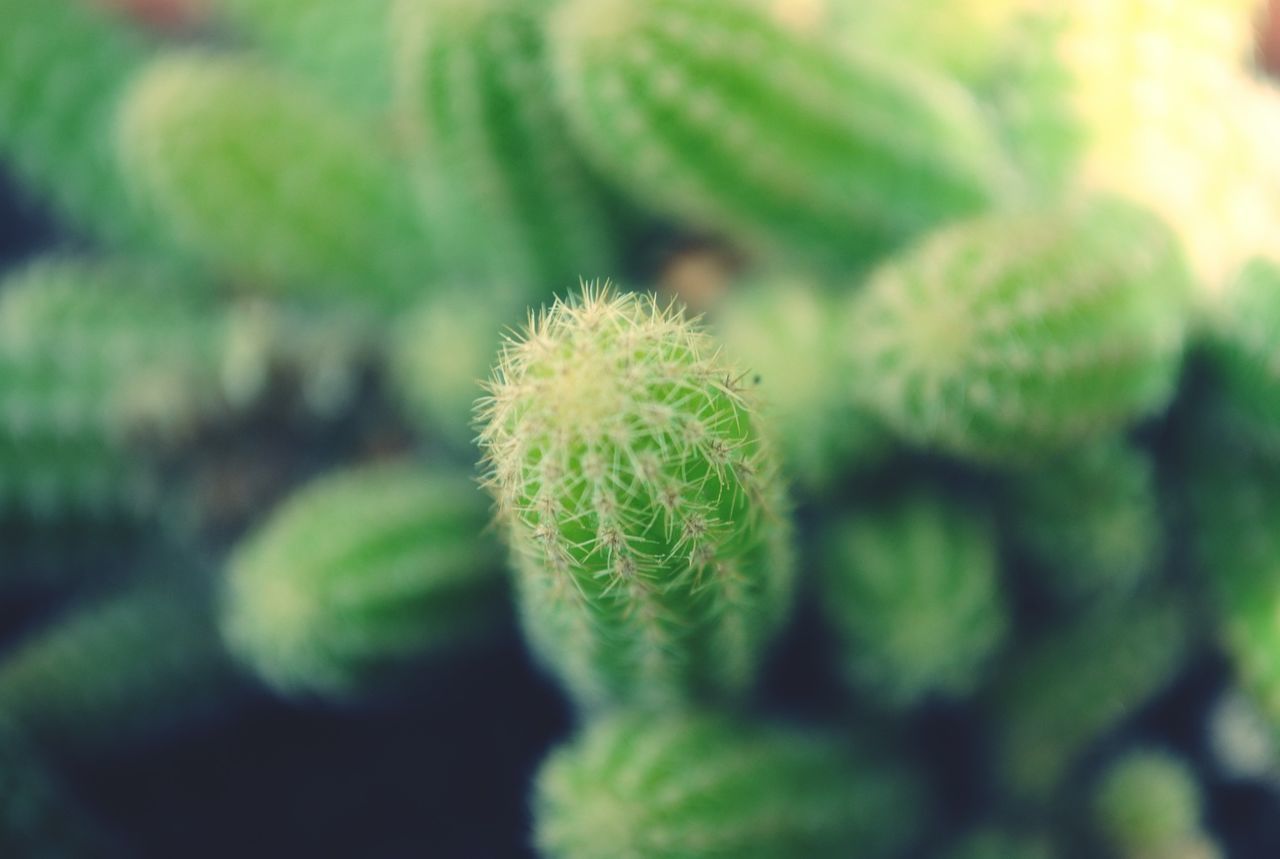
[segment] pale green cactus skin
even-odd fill
[[[1101,840],[1121,859],[1211,859],[1220,855],[1201,830],[1201,791],[1194,774],[1185,762],[1167,752],[1144,749],[1132,751],[1110,765],[1094,789],[1092,800],[1093,823]]]
[[[573,131],[592,160],[638,199],[700,227],[724,233],[750,252],[794,257],[846,269],[942,221],[972,213],[1012,193],[1014,182],[1004,154],[969,95],[941,76],[929,76],[863,45],[858,50],[793,26],[785,14],[734,0],[657,0],[640,4],[619,0],[573,0],[556,11],[552,25],[557,83]]]
[[[1189,651],[1192,638],[1185,607],[1169,596],[1147,596],[1122,606],[1100,608],[1074,618],[1068,625],[1049,631],[1020,651],[1000,676],[990,698],[990,713],[997,732],[997,768],[1012,798],[1025,804],[1047,801],[1072,769],[1073,764],[1095,741],[1132,714],[1171,681]]]
[[[853,685],[884,706],[904,709],[931,697],[963,697],[976,689],[1010,625],[1001,596],[997,542],[989,517],[935,490],[917,486],[895,497],[878,499],[875,505],[831,526],[825,538],[825,562],[819,591],[822,607],[840,643],[840,664]]]
[[[355,4],[346,0],[219,0],[215,9],[236,32],[275,63],[299,75],[346,107],[378,116],[389,111],[392,98],[391,67],[387,49],[393,0],[361,0]]]
[[[984,828],[970,834],[943,854],[942,859],[1055,859],[1055,855],[1045,839],[1013,833],[998,829]]]
[[[769,280],[737,287],[715,312],[715,330],[733,359],[759,377],[764,421],[776,440],[787,471],[807,490],[820,492],[848,474],[863,471],[881,463],[890,449],[890,438],[879,422],[855,405],[850,397],[832,391],[831,380],[846,380],[850,374],[841,359],[838,299],[806,279]]]
[[[649,717],[631,714],[596,723],[574,741],[554,753],[538,774],[534,797],[535,843],[545,859],[712,859],[716,857],[767,859],[846,857],[851,850],[868,859],[896,854],[908,841],[922,811],[919,789],[907,772],[852,749],[835,738],[737,722],[718,716]]]
[[[170,55],[153,63],[131,86],[122,105],[117,137],[120,158],[134,191],[176,242],[226,275],[256,288],[295,292],[345,294],[374,304],[399,300],[430,282],[437,269],[413,191],[406,185],[393,158],[362,125],[306,86],[246,56],[191,52]]]
[[[1162,222],[1143,210],[1112,199],[1097,199],[1033,213],[988,216],[944,229],[883,265],[850,303],[845,333],[859,399],[902,437],[918,445],[965,458],[994,463],[1024,462],[1118,429],[1164,409],[1177,387],[1188,317],[1189,279],[1176,240]]]
[[[1071,451],[1036,468],[1011,474],[1002,493],[1001,513],[1010,539],[1034,566],[1037,579],[1051,596],[1064,604],[1075,605],[1126,598],[1157,569],[1163,556],[1164,535],[1153,460],[1146,451],[1120,439],[1107,439]]]
[[[147,233],[118,170],[109,138],[115,106],[130,75],[147,61],[151,49],[144,39],[99,4],[77,0],[2,0],[0,8],[0,116],[0,155],[19,180],[72,226],[93,238],[124,244],[143,244]]]
[[[54,753],[79,758],[111,756],[214,719],[237,705],[243,693],[238,672],[220,642],[203,587],[143,582],[115,595],[81,605],[19,643],[0,664],[0,717],[9,719]]]
[[[598,180],[589,174],[571,141],[554,97],[543,23],[549,0],[397,0],[391,48],[395,57],[397,109],[405,120],[413,151],[428,172],[426,202],[435,212],[430,222],[453,231],[441,245],[454,252],[454,264],[460,273],[481,272],[486,278],[549,289],[552,285],[605,276],[617,268],[616,227]]]
[[[792,574],[786,504],[771,452],[758,437],[758,418],[736,368],[722,359],[711,337],[674,307],[662,310],[655,299],[591,288],[534,319],[525,337],[506,344],[480,415],[489,486],[514,555],[524,627],[536,652],[583,706],[669,706],[741,694],[753,680],[764,647],[789,608]]]
[[[1280,262],[1257,257],[1243,269],[1224,298],[1220,313],[1212,320],[1208,351],[1224,414],[1242,436],[1269,453],[1280,453]]]
[[[467,475],[400,462],[363,467],[327,476],[293,494],[233,552],[221,612],[220,626],[232,651],[264,682],[282,694],[340,699],[379,689],[391,680],[403,680],[407,669],[494,632],[507,615],[500,545],[485,529],[489,517],[486,497]]]

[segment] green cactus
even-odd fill
[[[909,707],[932,696],[963,696],[973,691],[981,681],[988,663],[1003,641],[1009,624],[1001,596],[996,538],[988,518],[935,491],[916,487],[890,499],[879,499],[875,507],[855,513],[829,527],[820,593],[822,607],[840,643],[840,663],[852,684],[888,707]]]
[[[1224,297],[1220,312],[1213,320],[1208,352],[1222,406],[1234,429],[1263,450],[1280,454],[1280,262],[1257,257],[1244,268]]]
[[[191,52],[170,55],[153,63],[131,86],[121,107],[117,140],[121,161],[134,190],[178,243],[228,275],[256,287],[310,292],[325,291],[357,298],[371,305],[398,300],[429,283],[439,270],[416,202],[390,155],[355,121],[300,82],[279,74],[248,57]]]
[[[1102,840],[1116,856],[1126,859],[1190,859],[1194,856],[1214,857],[1217,852],[1193,852],[1209,847],[1201,829],[1201,793],[1194,774],[1185,762],[1169,753],[1155,750],[1135,750],[1111,764],[1095,788],[1092,799],[1093,824]]]
[[[944,859],[1052,859],[1053,854],[1046,840],[991,828],[983,828],[969,834],[943,854]]]
[[[911,837],[921,812],[920,789],[905,771],[855,750],[834,738],[736,722],[720,716],[699,715],[651,717],[631,714],[598,722],[570,744],[553,753],[537,777],[534,796],[535,842],[545,859],[697,859],[732,856],[741,859],[777,859],[857,856],[872,859],[897,853]]]
[[[506,344],[480,415],[488,482],[516,561],[522,617],[533,647],[583,705],[667,705],[740,693],[752,682],[763,648],[789,608],[792,571],[785,497],[771,455],[757,434],[758,419],[736,369],[722,358],[710,336],[676,308],[661,309],[654,298],[612,293],[606,286],[558,303],[532,323],[524,337]]]
[[[1025,461],[1115,430],[1163,409],[1174,393],[1180,370],[1190,288],[1176,240],[1160,221],[1144,211],[1115,200],[1097,199],[1031,214],[990,216],[944,229],[880,268],[849,304],[845,335],[851,357],[857,397],[905,439],[947,453],[989,462]]]
[[[557,283],[603,276],[616,268],[618,230],[598,182],[587,172],[571,142],[554,99],[543,26],[548,0],[399,0],[392,29],[398,108],[405,118],[415,152],[429,173],[427,203],[437,211],[431,222],[454,230],[442,245],[456,252],[458,271],[480,271],[500,281],[548,288]]]
[[[846,269],[939,222],[976,211],[1013,193],[1013,180],[1004,155],[968,94],[941,76],[930,76],[869,47],[852,50],[832,39],[798,31],[782,12],[735,0],[659,0],[638,4],[623,0],[573,0],[556,11],[552,25],[556,80],[573,131],[593,161],[639,200],[705,228],[721,231],[752,252],[796,256]]]
[[[1119,439],[1110,439],[1085,446],[1035,468],[1011,474],[1002,496],[1002,516],[1011,540],[1034,566],[1039,580],[1053,597],[1067,604],[1126,598],[1161,562],[1164,538],[1153,460],[1145,451]]]
[[[0,0],[0,125],[0,157],[17,178],[70,225],[96,239],[122,245],[146,245],[150,233],[129,195],[116,164],[109,139],[115,106],[131,74],[146,62],[152,50],[143,37],[105,9],[105,5],[81,0]]]
[[[716,313],[716,331],[734,359],[760,376],[764,418],[778,444],[787,472],[806,488],[815,491],[829,488],[843,475],[878,464],[889,450],[888,435],[875,420],[843,396],[833,395],[831,382],[847,377],[847,368],[843,367],[836,299],[803,279],[774,279],[735,289]]]
[[[1020,651],[1001,675],[988,701],[997,736],[997,767],[1006,786],[1017,801],[1034,803],[1047,800],[1090,746],[1168,685],[1190,651],[1191,637],[1185,608],[1172,597],[1157,594],[1119,606],[1102,607],[1074,618],[1066,625],[1049,631]]]
[[[216,717],[237,704],[242,692],[237,672],[219,641],[204,586],[143,581],[119,593],[73,608],[55,622],[31,634],[0,660],[0,718],[9,719],[55,753],[79,758],[114,755]]]
[[[293,495],[233,552],[221,615],[221,629],[233,653],[268,685],[285,694],[343,697],[378,688],[425,658],[492,631],[505,614],[501,551],[485,532],[488,511],[484,496],[467,476],[450,472],[436,473],[411,463],[391,463],[331,474]]]

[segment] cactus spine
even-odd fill
[[[233,553],[221,615],[221,628],[233,652],[269,685],[282,693],[342,697],[375,688],[427,657],[473,639],[496,626],[505,609],[499,547],[484,532],[488,514],[484,496],[467,476],[401,463],[365,467],[329,476],[297,492]]]
[[[121,161],[136,192],[176,241],[227,274],[259,287],[308,291],[327,290],[357,296],[373,304],[397,299],[428,282],[437,270],[412,191],[406,187],[390,157],[359,124],[306,87],[246,57],[191,53],[171,55],[152,64],[131,86],[122,105],[117,140]]]
[[[1157,218],[1115,200],[1095,200],[1035,214],[990,216],[944,229],[883,266],[850,304],[846,332],[859,399],[897,432],[914,443],[968,458],[996,462],[1024,460],[1110,432],[1163,409],[1174,392],[1180,368],[1190,286],[1175,239]]]
[[[532,322],[525,337],[506,344],[480,415],[488,481],[515,558],[524,623],[535,649],[583,705],[662,705],[739,693],[751,682],[765,643],[784,617],[789,601],[791,570],[783,494],[770,453],[758,438],[757,419],[735,368],[721,358],[711,338],[677,308],[661,309],[654,299],[589,288],[579,297],[559,302]]]
[[[991,657],[1002,642],[1009,624],[1000,594],[998,556],[994,532],[985,517],[936,492],[917,488],[834,525],[826,538],[826,560],[821,592],[823,608],[841,644],[842,665],[852,684],[890,707],[907,707],[933,695],[962,696],[976,688]]]
[[[429,194],[427,204],[439,210],[432,223],[450,225],[457,234],[444,244],[457,251],[459,270],[489,269],[485,274],[499,280],[548,288],[555,283],[602,276],[615,268],[617,231],[595,179],[588,174],[570,141],[554,97],[543,27],[546,0],[398,0],[393,31],[397,84],[397,106],[407,121],[422,168],[448,187],[442,194]]]
[[[558,87],[573,130],[587,154],[637,198],[699,226],[723,232],[752,252],[793,255],[845,269],[939,222],[976,211],[1009,193],[1006,160],[968,95],[944,79],[917,73],[867,49],[853,50],[790,26],[762,4],[720,0],[655,0],[641,4],[619,0],[573,0],[555,12],[552,27]]]
[[[907,841],[921,809],[917,786],[904,772],[851,749],[832,738],[734,722],[717,716],[650,717],[627,715],[600,722],[546,761],[537,779],[534,798],[535,842],[546,859],[697,859],[726,856],[759,859],[848,856],[851,847],[868,859],[895,854]]]

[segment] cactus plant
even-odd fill
[[[816,491],[828,488],[842,476],[878,464],[889,450],[889,436],[877,421],[846,397],[832,392],[831,380],[847,377],[848,369],[842,366],[835,298],[804,279],[775,278],[735,289],[716,311],[715,329],[732,357],[759,376],[764,420],[777,440],[786,470],[805,488]]]
[[[852,684],[889,707],[907,707],[932,696],[962,696],[976,689],[1009,624],[1000,591],[998,555],[994,531],[987,517],[936,491],[915,487],[829,526],[820,595],[823,609],[840,643],[840,663]]]
[[[1034,566],[1040,583],[1059,601],[1069,604],[1126,598],[1148,575],[1158,568],[1164,543],[1153,461],[1146,451],[1120,439],[1106,439],[1069,452],[1051,462],[1010,475],[1002,496],[1002,517],[1011,540]]]
[[[1095,788],[1092,799],[1093,822],[1103,842],[1109,846],[1114,855],[1128,859],[1210,859],[1219,855],[1205,839],[1200,824],[1202,798],[1194,774],[1184,762],[1167,752],[1141,749],[1130,752],[1110,765]]]
[[[658,705],[737,694],[752,682],[762,649],[789,607],[791,569],[784,495],[771,454],[758,435],[758,419],[736,368],[722,359],[710,336],[674,306],[663,310],[654,299],[612,292],[607,288],[586,288],[581,296],[559,302],[532,322],[524,338],[506,343],[480,414],[488,483],[515,558],[523,620],[533,647],[583,705]]]
[[[538,775],[534,795],[535,842],[546,859],[639,859],[697,859],[726,856],[754,859],[848,856],[851,849],[867,859],[894,854],[908,841],[921,812],[920,789],[905,771],[854,749],[832,737],[791,732],[702,714],[653,718],[631,714],[602,721],[550,757]]]
[[[1052,853],[1047,842],[1043,839],[1027,836],[992,828],[984,828],[969,834],[943,854],[944,859],[1051,859]]]
[[[1208,353],[1221,403],[1234,428],[1252,443],[1268,451],[1280,452],[1280,263],[1264,258],[1255,258],[1246,265],[1224,297],[1219,314],[1213,320]]]
[[[989,216],[944,229],[881,267],[848,307],[845,336],[851,355],[857,397],[906,440],[947,453],[989,462],[1025,461],[1112,431],[1163,409],[1174,393],[1180,369],[1190,287],[1177,242],[1161,222],[1145,211],[1114,199],[1095,199],[1029,214]]]
[[[865,45],[856,50],[813,33],[800,33],[764,4],[719,0],[665,0],[636,4],[620,0],[573,0],[555,11],[552,27],[557,85],[573,131],[587,155],[638,199],[700,227],[721,231],[752,252],[796,257],[845,269],[941,221],[977,211],[1014,193],[1012,175],[1003,152],[969,96],[944,78],[917,71]]]
[[[342,698],[385,685],[389,678],[403,679],[405,668],[492,630],[505,614],[499,548],[484,532],[488,514],[484,496],[466,476],[446,471],[439,473],[406,462],[358,468],[325,477],[293,494],[258,530],[239,545],[232,556],[220,623],[231,650],[266,683],[282,693]]]
[[[394,159],[354,120],[305,85],[246,56],[193,52],[172,54],[154,62],[132,83],[121,106],[117,134],[119,157],[134,191],[177,242],[215,268],[252,286],[284,290],[345,294],[375,306],[401,300],[439,274],[432,245],[412,192],[401,179]]]
[[[433,2],[429,0],[398,0],[393,30],[398,109],[405,119],[414,150],[429,173],[427,203],[438,211],[431,221],[454,230],[441,246],[456,252],[459,271],[481,270],[498,280],[547,288],[567,280],[604,276],[616,266],[618,232],[603,193],[571,144],[552,93],[551,72],[542,25],[547,1],[503,0]]]

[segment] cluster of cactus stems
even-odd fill
[[[0,274],[0,608],[25,573],[24,542],[67,547],[64,608],[0,634],[0,855],[113,855],[59,769],[234,724],[251,701],[300,709],[375,699],[393,708],[446,664],[518,627],[537,664],[568,701],[573,723],[527,785],[530,846],[548,859],[939,856],[948,859],[1217,859],[1229,839],[1207,820],[1203,762],[1146,735],[1143,711],[1215,653],[1234,697],[1211,719],[1219,766],[1280,786],[1280,90],[1253,67],[1250,0],[866,0],[213,0],[181,35],[160,33],[106,0],[0,0],[0,167],[30,207],[44,206],[67,239]],[[660,295],[682,247],[705,248],[725,271],[724,293]],[[961,775],[927,758],[938,714],[976,728]],[[821,689],[811,702],[784,698],[795,665]],[[936,805],[959,780],[976,791],[960,812]],[[224,461],[227,435],[261,450]]]

